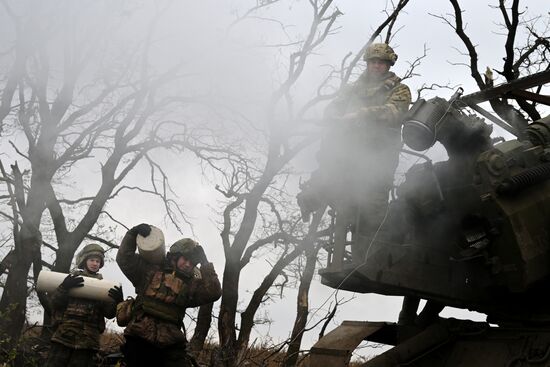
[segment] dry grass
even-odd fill
[[[40,325],[26,330],[21,339],[18,350],[18,361],[24,361],[23,366],[41,366],[45,360],[47,351],[47,344],[42,341],[40,337],[41,329]],[[280,367],[286,354],[283,352],[274,353],[272,349],[259,347],[253,347],[248,350],[245,355],[245,361],[240,365],[243,367]],[[123,334],[111,331],[108,331],[102,335],[100,340],[101,350],[101,355],[106,356],[110,354],[118,353],[124,340]],[[215,358],[218,348],[218,344],[206,343],[204,349],[196,353],[193,353],[198,363],[202,366],[213,366]],[[310,365],[307,356],[300,357],[298,367],[318,367]],[[362,365],[362,362],[352,363],[348,366],[353,367],[358,367]]]

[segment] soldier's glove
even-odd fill
[[[75,275],[71,274],[69,274],[63,281],[60,285],[60,287],[66,290],[70,289],[84,286],[83,281],[84,283],[84,280],[82,276]]]
[[[114,286],[113,288],[109,289],[108,293],[109,297],[111,297],[114,301],[116,305],[124,300],[123,293],[121,286]]]
[[[200,263],[202,265],[207,264],[208,262],[206,255],[203,248],[199,245],[197,245],[194,250],[193,256],[195,260],[196,263]]]
[[[138,235],[138,234],[144,237],[147,237],[151,232],[151,227],[150,225],[145,223],[142,223],[138,225],[131,228],[129,232],[133,233],[134,235]]]

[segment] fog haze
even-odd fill
[[[24,19],[33,12],[36,31],[29,47],[38,47],[48,54],[53,72],[49,92],[52,96],[60,90],[67,41],[87,63],[79,82],[74,104],[83,103],[122,75],[129,91],[139,84],[139,74],[159,75],[177,66],[172,78],[156,95],[182,100],[151,118],[156,121],[171,121],[158,131],[166,137],[192,130],[200,143],[232,147],[235,151],[254,158],[250,171],[263,168],[269,131],[297,130],[307,134],[322,134],[322,126],[296,120],[296,110],[316,95],[318,86],[333,68],[338,68],[346,54],[359,52],[375,29],[387,16],[383,11],[388,1],[340,0],[332,3],[344,14],[336,20],[336,28],[308,59],[302,76],[291,90],[292,100],[278,104],[270,114],[267,110],[272,94],[287,77],[289,55],[296,51],[309,30],[311,15],[309,1],[280,1],[243,17],[261,1],[97,1],[8,1],[0,10],[0,50],[7,53],[13,45],[15,30],[10,11]],[[221,212],[225,199],[215,187],[224,187],[224,179],[191,151],[178,152],[156,150],[150,154],[168,176],[173,193],[168,194],[184,211],[174,211],[174,219],[179,225],[179,231],[166,214],[166,208],[158,197],[134,190],[124,190],[107,204],[100,233],[111,242],[118,243],[128,228],[143,222],[163,228],[168,245],[182,237],[194,237],[202,244],[221,278],[224,264],[223,248],[220,240]],[[468,93],[477,90],[468,68],[462,64],[468,62],[461,44],[450,26],[429,14],[444,15],[453,11],[449,2],[412,1],[399,17],[391,42],[400,57],[393,70],[398,76],[404,74],[415,60],[427,53],[406,82],[416,100],[416,91],[424,85],[435,83],[453,88],[424,91],[423,97],[441,96],[447,99],[459,85]],[[310,306],[315,315],[308,327],[325,314],[335,297],[353,299],[341,307],[330,329],[344,320],[395,321],[402,301],[395,297],[354,294],[323,287],[317,275],[312,285]],[[498,32],[499,13],[485,2],[462,1],[468,31],[475,40],[482,67],[501,68],[504,38]],[[272,322],[257,325],[253,339],[281,341],[289,336],[295,316],[296,289],[286,289],[283,298],[274,297],[258,312]],[[54,179],[62,183],[65,198],[93,195],[99,186],[102,160],[111,148],[107,146]],[[314,143],[298,155],[286,169],[293,173],[278,179],[274,184],[287,190],[286,199],[293,204],[300,179],[305,180],[317,166],[315,155],[319,143]],[[246,305],[252,293],[271,266],[269,254],[259,254],[241,274],[241,308]],[[29,165],[12,147],[25,145],[23,132],[8,128],[4,131],[0,147],[5,165],[16,160],[24,170]],[[151,187],[151,167],[144,160],[129,174],[125,185]],[[105,278],[121,280],[126,295],[133,295],[133,288],[111,259],[102,271]],[[541,1],[524,2],[529,14],[549,14],[548,3]],[[395,181],[402,181],[404,171],[418,159],[402,155]],[[304,119],[321,120],[326,101],[309,110]],[[445,310],[443,316],[484,318],[482,314],[467,314],[465,310]],[[435,147],[426,153],[434,160],[446,159],[442,147]],[[305,335],[303,347],[308,348],[317,338],[318,328]],[[1,58],[0,67],[6,71],[13,60]],[[336,91],[338,81],[334,80],[323,91]],[[364,70],[365,64],[360,61],[352,80]],[[38,319],[39,309],[34,306],[31,319]],[[74,212],[82,214],[86,205],[77,205]],[[45,250],[44,259],[52,259],[52,251]],[[141,57],[146,44],[149,49],[146,59]],[[496,127],[494,135],[508,136]],[[288,105],[295,106],[294,113],[289,113]],[[52,232],[44,238],[55,241]],[[157,169],[156,183],[162,182]],[[8,222],[1,227],[9,231]]]

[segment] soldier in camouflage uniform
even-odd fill
[[[55,331],[51,339],[51,344],[46,367],[89,366],[98,366],[96,354],[99,349],[99,341],[100,335],[105,329],[105,318],[114,318],[117,303],[123,300],[122,288],[116,287],[109,290],[109,296],[113,298],[113,302],[105,302],[69,296],[70,289],[83,286],[84,277],[90,277],[102,280],[102,275],[97,273],[104,263],[104,251],[99,244],[89,244],[76,256],[77,269],[72,271],[55,291],[50,294],[50,299]]]
[[[331,123],[327,135],[321,144],[321,149],[318,155],[319,169],[313,173],[310,181],[303,186],[297,201],[307,222],[310,213],[319,209],[325,205],[331,205],[340,215],[346,211],[351,227],[360,229],[355,233],[361,238],[353,243],[369,243],[384,217],[401,146],[400,132],[402,121],[411,101],[410,89],[389,69],[397,61],[397,56],[392,48],[383,42],[369,45],[363,58],[367,63],[367,70],[352,84],[343,88],[339,96],[328,105],[325,111],[325,119]],[[365,246],[352,246],[354,261],[363,262],[366,250]]]
[[[171,246],[163,264],[150,264],[136,252],[136,238],[138,234],[147,238],[152,228],[146,224],[140,224],[127,232],[119,249],[116,260],[123,272],[136,288],[137,297],[132,307],[130,320],[124,332],[126,342],[122,349],[128,366],[192,366],[192,360],[186,353],[186,338],[182,329],[186,308],[198,306],[216,301],[221,295],[221,287],[212,263],[208,262],[203,249],[194,241],[188,238],[177,241]],[[195,266],[201,264],[200,269]]]

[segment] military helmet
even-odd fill
[[[104,249],[98,244],[92,243],[85,246],[78,254],[76,258],[76,262],[78,267],[82,269],[85,267],[85,263],[87,259],[93,256],[99,257],[101,262],[100,267],[103,267],[104,263]]]
[[[198,244],[197,242],[189,238],[184,238],[177,241],[170,246],[168,254],[171,255],[182,255],[190,259],[195,249]]]
[[[369,45],[366,50],[363,59],[368,62],[368,60],[373,59],[379,59],[390,62],[390,65],[394,65],[398,57],[398,56],[394,51],[388,44],[384,43],[374,43]]]

